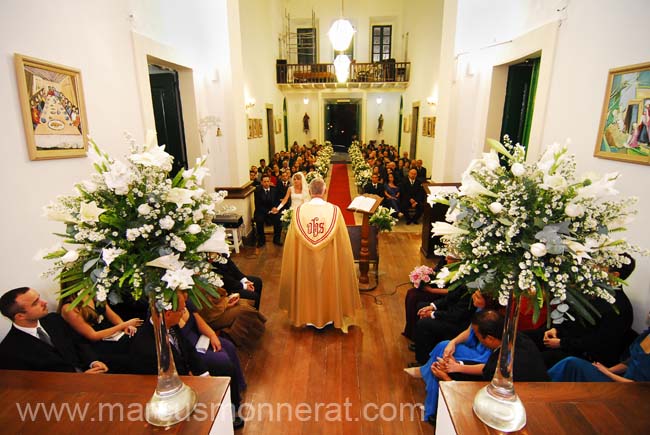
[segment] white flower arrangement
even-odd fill
[[[369,219],[369,224],[377,227],[380,232],[390,232],[393,228],[397,222],[397,219],[393,217],[395,210],[391,208],[387,208],[380,205]]]
[[[428,198],[430,202],[446,203],[451,206],[446,219],[452,223],[433,222],[432,234],[441,236],[445,246],[435,254],[456,257],[461,261],[449,265],[445,277],[438,274],[436,282],[452,290],[461,285],[480,290],[505,305],[510,294],[527,297],[533,302],[535,322],[544,303],[551,306],[550,317],[556,324],[564,321],[568,303],[576,314],[594,324],[594,313],[588,299],[595,296],[614,303],[615,283],[626,284],[607,272],[609,267],[618,267],[630,261],[623,254],[640,253],[647,256],[645,251],[616,236],[635,213],[636,198],[615,200],[606,198],[617,193],[613,186],[618,174],[575,178],[575,158],[568,154],[568,147],[553,143],[536,162],[525,163],[525,148],[519,145],[512,146],[506,136],[505,145],[489,139],[492,150],[471,163],[463,175],[459,193]]]
[[[326,141],[324,145],[320,149],[317,154],[314,166],[323,179],[325,178],[330,169],[331,158],[334,153],[333,147],[331,141]]]
[[[356,185],[361,188],[366,185],[371,178],[372,174],[372,168],[367,163],[364,158],[358,141],[353,141],[348,150],[351,160],[351,164],[353,171]]]
[[[207,302],[203,292],[218,297],[215,287],[223,286],[221,278],[213,272],[208,259],[208,251],[227,255],[229,251],[224,229],[211,222],[216,213],[215,205],[223,201],[226,192],[208,194],[199,186],[207,173],[205,158],[198,159],[194,169],[179,172],[173,179],[168,178],[173,158],[155,143],[155,134],[148,134],[147,144],[139,146],[130,138],[132,149],[126,163],[112,158],[91,141],[96,172],[90,180],[76,184],[76,194],[63,196],[44,208],[48,218],[66,223],[65,232],[60,235],[66,244],[44,253],[42,257],[55,262],[48,274],[54,274],[62,284],[61,298],[76,294],[73,307],[91,296],[99,303],[119,303],[125,294],[130,293],[136,301],[145,295],[156,300],[159,308],[175,302],[176,290],[188,290],[193,302],[199,306]]]

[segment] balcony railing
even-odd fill
[[[410,73],[410,62],[403,62],[386,61],[375,63],[351,63],[350,72],[347,83],[361,85],[366,84],[381,84],[389,86],[404,87],[408,84]],[[327,84],[335,85],[337,82],[334,64],[313,64],[309,65],[293,64],[284,64],[279,61],[276,66],[277,84],[282,85]]]

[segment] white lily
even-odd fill
[[[483,161],[486,167],[491,171],[493,171],[500,167],[500,163],[498,155],[496,151],[495,150],[491,150],[491,151],[487,153],[483,153]]]
[[[608,173],[599,178],[594,180],[588,185],[576,190],[577,198],[599,198],[607,196],[617,195],[619,192],[613,187],[620,174],[616,172],[612,173]]]
[[[65,263],[72,263],[78,260],[79,256],[79,255],[78,251],[74,250],[69,250],[66,254],[61,257],[61,260]]]
[[[460,235],[469,234],[468,231],[458,227],[445,222],[437,222],[432,223],[432,234],[435,236],[456,235]]]
[[[116,258],[125,253],[126,251],[120,248],[103,248],[102,251],[102,259],[108,267]]]
[[[167,287],[171,289],[178,289],[183,290],[191,288],[194,286],[193,276],[195,271],[183,267],[176,270],[168,270],[163,276],[160,280],[167,282]]]
[[[164,145],[158,146],[156,138],[156,133],[152,130],[148,130],[146,136],[146,141],[144,147],[144,152],[132,154],[129,159],[134,163],[149,167],[159,167],[167,171],[171,170],[172,166],[173,157],[164,151],[165,147]]]
[[[89,203],[81,203],[80,208],[79,215],[80,221],[88,223],[93,223],[98,222],[100,215],[106,211],[106,209],[103,209],[97,206],[96,201],[93,201]]]
[[[565,190],[568,185],[567,181],[563,176],[559,175],[554,175],[544,174],[543,182],[540,186],[541,189],[550,190],[561,191]]]
[[[214,252],[228,255],[230,251],[228,244],[226,242],[226,237],[225,228],[218,225],[216,229],[213,233],[209,239],[196,248],[197,252]]]
[[[170,270],[177,270],[183,267],[184,263],[179,260],[181,254],[167,254],[169,255],[162,256],[155,259],[146,263],[147,266],[156,267],[165,269]]]
[[[463,177],[462,183],[459,190],[459,196],[463,196],[474,197],[481,195],[493,197],[497,197],[497,195],[486,188],[477,181],[470,175],[466,175],[468,176]]]
[[[180,188],[172,188],[167,194],[165,200],[168,202],[176,204],[177,208],[181,208],[184,204],[191,204],[193,201],[192,197],[194,193],[192,190]]]

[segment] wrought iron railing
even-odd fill
[[[387,61],[372,63],[359,63],[353,62],[350,66],[350,72],[347,83],[367,83],[408,82],[410,74],[410,62],[396,62],[389,60]],[[334,64],[315,64],[307,65],[282,63],[279,60],[276,66],[276,79],[278,84],[326,83],[337,83]]]

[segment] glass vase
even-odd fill
[[[513,365],[515,354],[515,343],[520,305],[520,297],[515,297],[511,292],[507,305],[501,346],[497,366],[491,383],[479,391],[475,397],[473,405],[473,410],[480,420],[492,428],[505,432],[510,432],[522,429],[526,423],[526,413],[521,401],[515,392],[513,381]]]
[[[151,315],[155,337],[158,369],[157,386],[153,396],[146,405],[146,421],[155,426],[167,427],[175,424],[187,418],[193,411],[197,402],[197,393],[181,381],[177,373],[169,339],[169,333],[165,323],[165,316],[156,309],[155,302],[152,297],[150,304]]]

